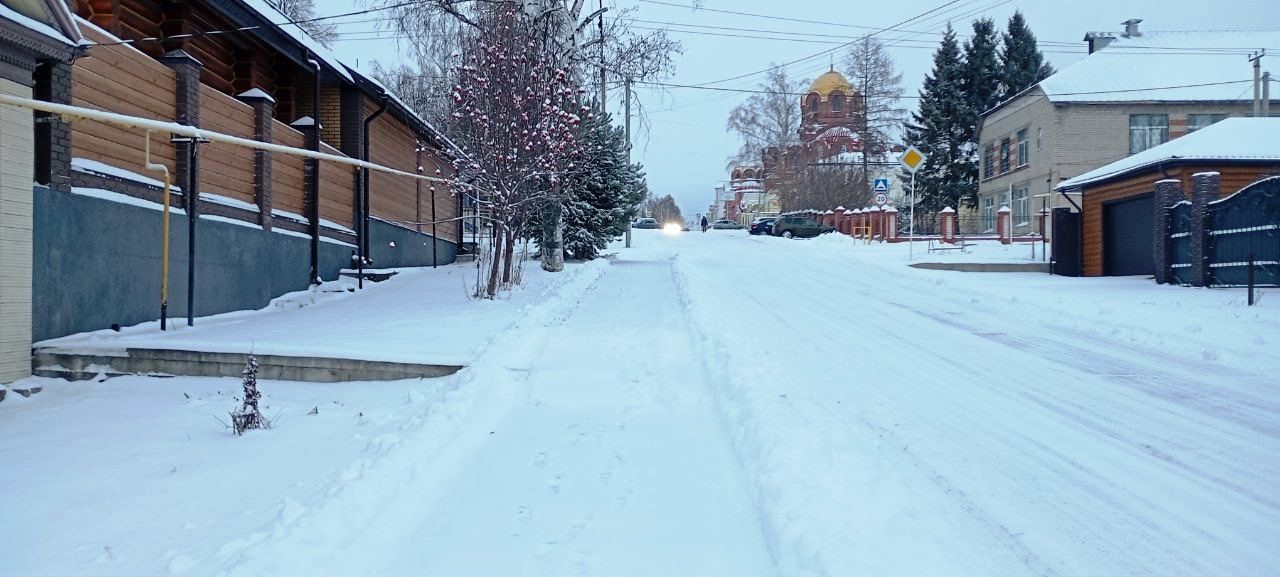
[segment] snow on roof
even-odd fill
[[[255,99],[264,99],[273,103],[276,102],[274,98],[264,91],[258,88],[254,88],[238,94],[238,98]]]
[[[1154,31],[1131,37],[1121,36],[1104,48],[1070,65],[1041,82],[1039,86],[1051,102],[1204,101],[1239,101],[1251,99],[1251,76],[1246,58],[1249,53],[1263,48],[1280,49],[1280,31]],[[1185,88],[1150,90],[1154,87],[1185,86]]]
[[[861,139],[860,135],[856,132],[845,126],[833,126],[821,132],[817,138],[832,138],[845,137],[857,140]]]
[[[1280,139],[1275,135],[1280,134],[1280,118],[1228,118],[1205,128],[1067,180],[1057,185],[1057,189],[1061,190],[1101,181],[1172,160],[1213,160],[1280,161]]]
[[[0,17],[13,21],[20,26],[40,35],[47,37],[64,45],[75,46],[79,44],[79,38],[73,39],[54,27],[26,16],[0,3]],[[65,7],[62,2],[48,3],[51,7],[55,5]]]
[[[298,25],[287,23],[290,19],[281,12],[267,0],[240,0],[247,6],[256,12],[264,19],[272,23],[274,27],[296,40],[328,65],[336,73],[348,81],[355,82],[347,71],[345,66],[329,49],[314,39]]]

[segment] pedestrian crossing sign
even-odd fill
[[[873,191],[877,193],[885,193],[889,192],[889,178],[876,178],[874,181],[874,187]]]

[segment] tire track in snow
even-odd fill
[[[518,361],[531,360],[545,342],[538,339],[538,328],[558,324],[598,282],[609,263],[596,261],[572,268],[563,280],[543,292],[552,298],[525,309],[505,332],[489,340],[473,365],[448,378],[453,386],[439,401],[426,403],[419,414],[405,421],[398,434],[374,440],[366,457],[354,462],[332,482],[324,497],[308,506],[286,498],[276,522],[244,538],[225,544],[216,554],[199,565],[211,568],[210,573],[226,577],[361,574],[392,552],[396,525],[402,526],[432,502],[440,471],[461,460],[483,437],[484,424],[495,422],[516,401],[515,386],[528,371],[522,371]],[[495,385],[479,391],[478,382]]]
[[[998,400],[1012,414],[1024,413],[1047,416],[1051,415],[1056,427],[1069,426],[1074,435],[1104,436],[1084,413],[1077,413],[1074,419],[1044,411],[1054,404],[1073,405],[1064,401],[1070,397],[1047,395],[1048,387],[1039,387],[1027,392],[1016,386],[995,386],[984,378],[973,376],[978,378],[947,379],[927,378],[922,382],[909,383],[913,391],[938,397],[958,409],[931,415],[934,424],[952,422],[949,435],[961,438],[972,437],[975,432],[982,431],[982,436],[1000,444],[988,449],[1006,452],[1024,459],[1033,458],[1039,468],[1047,472],[1046,482],[1055,477],[1076,480],[1085,494],[1095,493],[1101,497],[1118,496],[1119,500],[1113,499],[1109,505],[1114,512],[1127,511],[1124,521],[1108,522],[1095,530],[1090,524],[1097,521],[1098,510],[1081,510],[1080,503],[1067,499],[1056,506],[1062,516],[1075,520],[1065,526],[1075,526],[1077,532],[1084,531],[1093,535],[1087,541],[1104,546],[1115,535],[1112,531],[1137,531],[1148,535],[1150,544],[1162,553],[1153,555],[1154,551],[1148,551],[1149,558],[1132,558],[1133,551],[1113,550],[1109,552],[1118,562],[1111,569],[1118,569],[1126,565],[1136,571],[1152,570],[1150,563],[1153,559],[1178,560],[1184,561],[1177,570],[1191,572],[1195,566],[1210,572],[1223,567],[1208,565],[1191,553],[1185,553],[1179,549],[1204,537],[1209,544],[1223,536],[1220,526],[1197,531],[1196,518],[1188,518],[1171,511],[1158,500],[1159,494],[1148,496],[1138,492],[1137,485],[1132,491],[1123,486],[1093,483],[1092,479],[1107,479],[1116,477],[1098,474],[1105,471],[1092,469],[1045,444],[1031,439],[1024,439],[1014,432],[1002,431],[979,418],[966,415],[990,415],[995,413],[989,408],[974,404],[974,400],[957,391],[986,391],[984,399]],[[936,319],[920,318],[904,321],[901,314],[889,314],[867,306],[883,299],[886,292],[882,286],[876,294],[860,283],[850,282],[848,276],[832,275],[830,268],[821,268],[818,263],[808,262],[793,255],[780,269],[770,271],[768,282],[785,289],[763,294],[777,297],[773,302],[761,299],[743,283],[730,279],[728,283],[737,289],[728,294],[739,295],[758,304],[751,313],[775,317],[778,327],[797,326],[805,327],[800,338],[812,333],[848,335],[856,327],[870,326],[888,330],[881,333],[880,338],[895,340],[904,347],[916,348],[919,342],[902,334],[911,331],[918,336],[923,334],[927,342],[946,342],[960,337],[948,337]],[[1006,353],[1014,360],[1011,366],[1000,365],[1012,372],[1022,369],[1033,375],[1036,371],[1054,374],[1059,383],[1069,380],[1061,375],[1062,370],[1069,375],[1078,374],[1074,368],[1046,369],[1041,358],[1033,351],[1014,349]],[[930,355],[929,362],[948,366],[959,375],[973,371],[973,354],[953,347],[945,346]],[[832,359],[858,357],[858,351],[841,350],[833,341],[806,338],[806,345],[814,348],[814,354],[805,356],[808,362],[825,357]],[[1179,526],[1192,532],[1182,534],[1178,540],[1171,540],[1164,534],[1170,528],[1150,523],[1151,511],[1160,511],[1174,519],[1181,518]],[[785,310],[794,314],[797,309],[786,302],[786,298],[796,298],[797,294],[806,296],[815,304],[810,308],[820,310],[822,314],[804,314],[799,318],[786,318],[774,311]],[[1135,429],[1131,429],[1130,439],[1120,441],[1113,436],[1102,441],[1113,446],[1109,452],[1141,452],[1141,443],[1131,437]],[[707,263],[700,262],[690,268],[711,279],[718,272],[732,277],[734,273]],[[1201,421],[1212,424],[1228,424],[1227,433],[1215,431],[1216,435],[1231,433],[1235,426],[1221,421],[1225,415],[1219,413]],[[1173,476],[1199,477],[1203,483],[1205,478],[1197,476],[1195,467],[1184,467],[1182,473],[1173,472]],[[1261,557],[1254,556],[1234,566],[1257,568]],[[1200,463],[1218,467],[1219,463],[1207,458],[1205,453],[1193,454]],[[956,486],[940,470],[936,472],[942,477],[938,484]],[[827,411],[831,405],[812,398],[813,405]],[[825,367],[839,371],[839,365],[827,361],[818,361]],[[1191,548],[1212,554],[1213,544]],[[851,307],[846,304],[832,306],[831,302],[854,303],[866,302],[864,306]],[[915,367],[908,365],[898,372],[900,376],[912,373]],[[842,290],[833,290],[823,287],[831,283],[839,283]],[[903,290],[888,289],[889,296],[906,294]],[[1099,378],[1097,374],[1079,374],[1080,379]],[[1096,391],[1077,391],[1077,396],[1084,398]],[[1015,392],[1022,395],[1021,400],[1004,398]],[[1177,413],[1170,413],[1169,425],[1175,427],[1179,424],[1172,419]],[[715,328],[721,331],[734,331],[733,325]],[[875,393],[873,389],[861,386],[860,393]],[[936,453],[922,458],[931,463],[936,459]],[[764,381],[776,375],[752,375]],[[1206,558],[1222,558],[1222,552],[1217,550],[1216,555],[1205,555]],[[1106,417],[1094,408],[1092,418]],[[1231,486],[1221,486],[1225,492],[1235,493]],[[1154,455],[1141,453],[1140,458],[1150,458]],[[886,281],[875,274],[874,282]],[[1034,399],[1036,395],[1045,395],[1047,399]],[[922,464],[924,470],[937,469]],[[759,352],[760,346],[747,348]],[[1088,410],[1082,405],[1076,405],[1081,410]],[[921,316],[913,313],[908,319]],[[892,399],[895,395],[888,395],[885,399]],[[1207,534],[1216,529],[1217,534]],[[1214,431],[1213,426],[1204,430]],[[1054,523],[1061,528],[1065,524]],[[829,298],[830,302],[824,302],[824,298]],[[931,413],[921,413],[925,417]],[[883,374],[893,375],[892,371]],[[881,348],[894,349],[890,346]]]

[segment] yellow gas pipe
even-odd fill
[[[153,130],[146,130],[145,153],[145,169],[163,173],[163,205],[162,228],[161,259],[162,276],[161,281],[161,311],[160,322],[161,330],[166,330],[167,320],[167,303],[169,283],[170,216],[170,172],[165,164],[151,162],[150,151],[150,135]],[[184,192],[190,195],[190,190]]]

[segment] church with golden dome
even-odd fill
[[[891,151],[881,145],[867,144],[864,134],[866,127],[865,104],[862,94],[834,66],[814,80],[804,94],[797,98],[801,121],[797,136],[798,143],[782,151],[772,148],[761,151],[762,165],[733,167],[729,188],[719,190],[713,210],[721,218],[744,221],[786,210],[816,208],[803,205],[829,196],[850,205],[866,201],[859,197],[869,195],[871,181],[879,177],[896,181],[896,147]],[[900,186],[892,186],[891,193],[898,193]]]
[[[863,97],[841,73],[832,69],[815,79],[801,102],[802,121],[800,131],[800,147],[805,149],[806,158],[823,158],[850,152],[859,152],[863,149],[861,135],[865,121]]]

